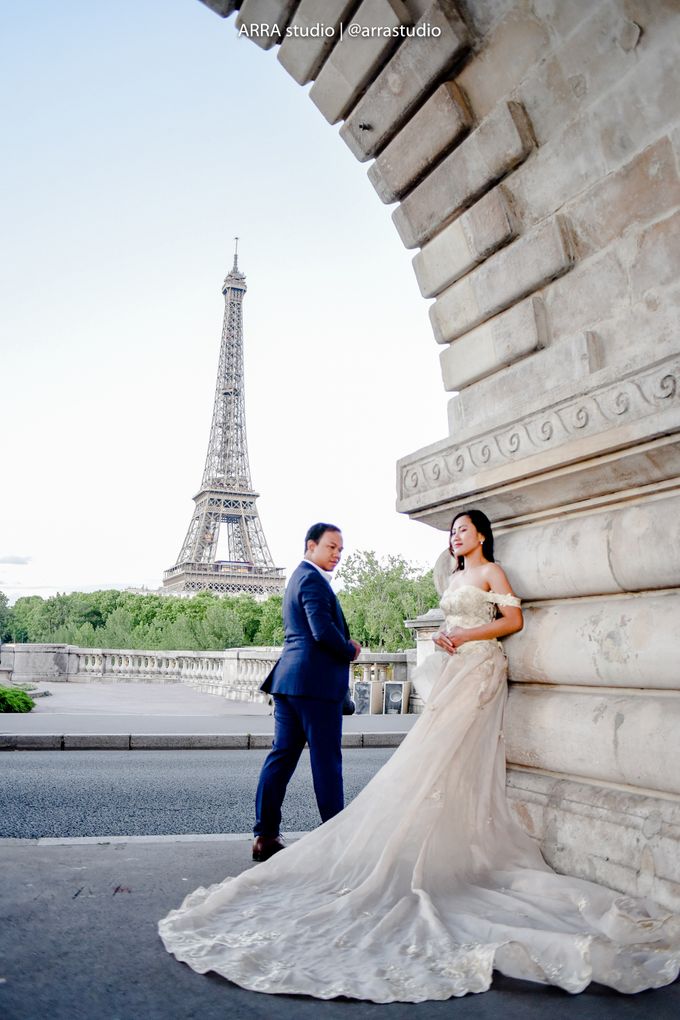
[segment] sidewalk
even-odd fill
[[[680,1016],[680,984],[629,998],[595,985],[576,997],[555,989],[496,976],[490,992],[442,1002],[380,1005],[348,1000],[321,1001],[291,996],[269,996],[246,991],[214,975],[199,976],[165,952],[156,932],[156,922],[197,886],[215,883],[252,865],[249,857],[250,837],[241,836],[70,840],[0,841],[0,894],[4,922],[0,927],[0,1014],[6,1020],[148,1020],[340,1020],[452,1020],[546,1020],[632,1020],[643,1015],[659,1020],[671,1020]]]
[[[262,749],[270,746],[274,723],[271,707],[263,704],[236,702],[199,692],[180,684],[129,683],[107,684],[96,682],[89,683],[41,683],[38,689],[48,691],[50,696],[37,698],[35,708],[29,713],[0,713],[0,750],[62,750],[97,749],[108,750],[177,749]],[[343,747],[397,746],[417,719],[414,715],[345,716],[343,727]]]

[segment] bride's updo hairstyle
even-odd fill
[[[479,534],[483,536],[482,553],[488,562],[495,562],[494,553],[494,542],[491,524],[485,513],[480,510],[474,508],[461,511],[454,516],[451,524],[449,536],[449,554],[456,559],[456,570],[462,570],[464,566],[464,557],[455,555],[452,545],[452,533],[455,522],[462,517],[467,515]]]

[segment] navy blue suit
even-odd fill
[[[348,686],[349,664],[355,657],[356,649],[349,639],[349,631],[338,601],[329,584],[313,564],[303,561],[292,574],[284,596],[283,613],[285,637],[282,655],[262,685],[262,690],[273,695],[275,704],[275,729],[273,746],[262,768],[257,790],[255,835],[278,836],[280,827],[281,809],[287,786],[305,745],[309,744],[313,782],[318,807],[323,822],[337,814],[344,806],[341,751],[342,705]]]

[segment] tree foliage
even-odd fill
[[[0,592],[0,643],[3,641],[8,639],[10,633],[9,628],[10,614],[11,614],[8,597],[2,592]]]
[[[89,648],[116,648],[162,650],[212,650],[253,645],[279,646],[283,643],[282,596],[272,596],[263,602],[246,595],[231,597],[202,592],[189,599],[153,594],[140,595],[116,590],[104,590],[86,593],[61,594],[45,599],[39,596],[22,597],[10,608],[6,597],[0,592],[0,639],[18,642],[58,642]],[[371,551],[350,555],[339,574],[344,587],[339,596],[353,636],[369,649],[390,651],[413,646],[413,637],[403,625],[404,619],[413,618],[435,605],[437,598],[430,573],[424,574],[398,555],[381,562]]]
[[[201,592],[191,599],[180,599],[155,594],[143,595],[111,590],[55,596],[45,600],[37,596],[21,597],[9,611],[7,634],[9,639],[18,642],[54,642],[72,644],[82,647],[175,650],[217,650],[251,644],[259,626],[264,604],[245,596],[232,599]]]
[[[404,620],[414,618],[436,605],[438,601],[431,571],[424,574],[401,556],[390,556],[380,561],[373,551],[362,551],[349,556],[338,574],[344,585],[339,597],[353,637],[366,647],[376,651],[395,651],[413,646],[413,635],[404,625]]]

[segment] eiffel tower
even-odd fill
[[[196,506],[176,564],[164,573],[163,586],[171,593],[190,593],[205,590],[223,594],[247,594],[261,598],[284,591],[285,571],[275,566],[266,541],[256,506],[258,494],[252,487],[247,446],[244,388],[242,304],[246,289],[245,276],[238,268],[238,239],[237,237],[233,265],[222,286],[225,307],[211,431],[201,487],[194,499]],[[221,526],[227,528],[228,560],[216,559]]]

